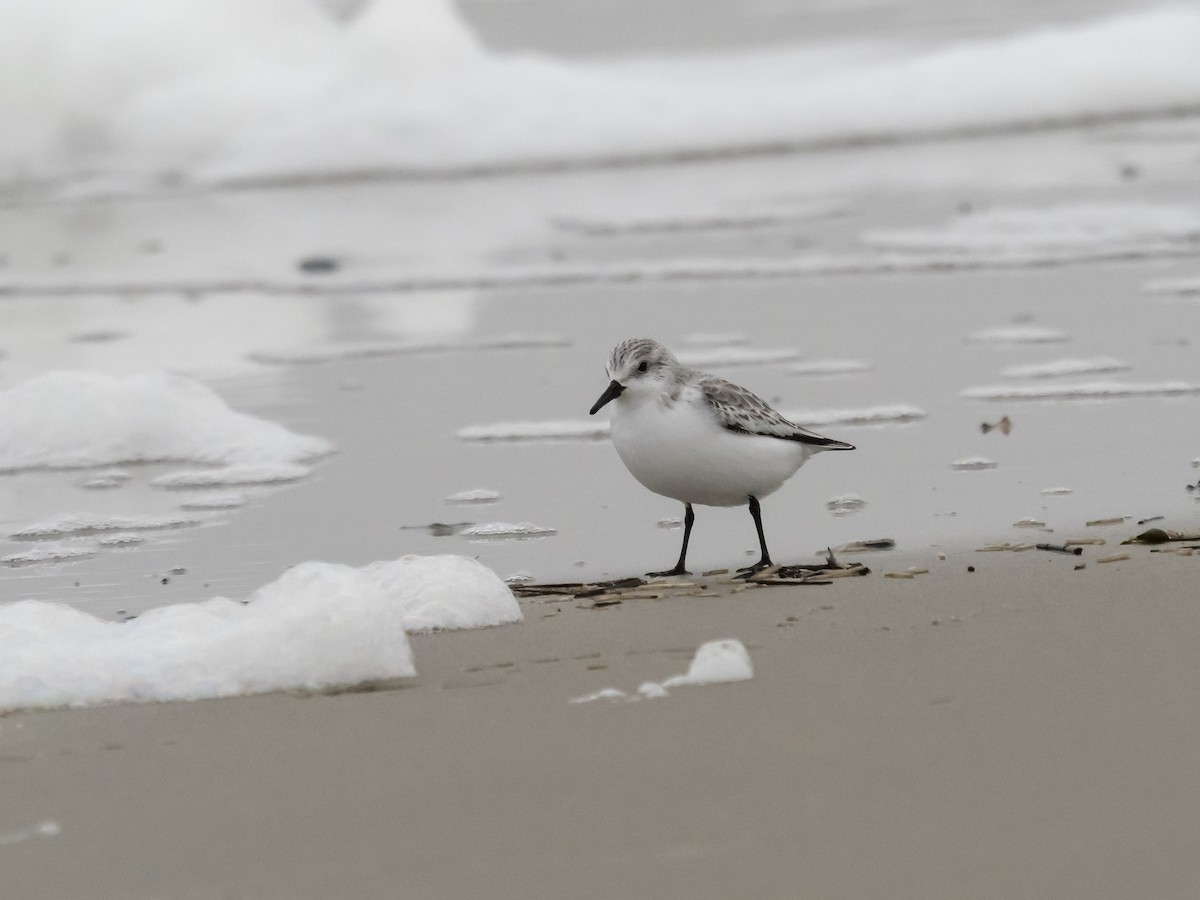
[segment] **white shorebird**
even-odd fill
[[[611,401],[616,405],[610,432],[619,457],[638,481],[653,492],[685,503],[683,544],[675,568],[649,576],[686,575],[685,561],[694,517],[692,505],[733,506],[747,503],[754,521],[761,550],[761,560],[741,571],[755,571],[772,565],[764,537],[759,500],[778,489],[813,453],[823,450],[853,450],[854,446],[819,435],[786,419],[755,394],[731,382],[684,367],[665,347],[651,339],[627,339],[616,346],[611,353],[606,368],[611,382],[589,412],[593,415]]]

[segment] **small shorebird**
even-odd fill
[[[651,339],[628,339],[612,350],[606,368],[611,383],[590,410],[592,416],[611,401],[616,405],[610,431],[616,451],[633,476],[652,492],[681,501],[685,506],[683,544],[675,567],[664,572],[648,573],[651,577],[686,574],[685,561],[694,518],[693,505],[734,506],[747,503],[755,524],[761,552],[760,561],[740,571],[756,571],[772,565],[763,532],[759,499],[777,490],[813,453],[823,450],[853,450],[854,446],[819,435],[786,419],[755,394],[731,382],[684,367],[665,347]]]

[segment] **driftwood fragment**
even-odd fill
[[[1194,532],[1186,533],[1158,528],[1153,528],[1122,542],[1122,545],[1137,544],[1158,544],[1179,541],[1200,541],[1200,533]]]

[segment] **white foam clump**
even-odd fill
[[[120,532],[119,533],[99,538],[96,543],[103,547],[128,548],[145,542],[145,538],[137,534]]]
[[[493,522],[471,525],[461,530],[458,534],[473,539],[490,539],[501,540],[506,539],[519,540],[546,537],[557,533],[555,529],[542,526],[527,522],[520,523]]]
[[[1110,256],[1154,256],[1193,252],[1200,237],[1200,207],[1137,203],[1082,203],[1039,208],[1000,208],[965,214],[940,227],[869,232],[863,240],[871,246],[902,251],[947,251],[970,255],[1021,254],[1077,254],[1081,251]]]
[[[741,642],[735,639],[724,639],[705,643],[698,648],[692,660],[687,673],[669,678],[661,683],[664,688],[693,685],[701,685],[749,680],[753,677],[753,667],[747,650]]]
[[[1011,386],[994,386],[973,388],[962,391],[960,395],[965,398],[998,401],[1033,400],[1072,400],[1111,399],[1144,396],[1181,396],[1200,393],[1200,385],[1187,382],[1134,383],[1102,381],[1086,383],[1061,385],[1042,385],[1021,387]]]
[[[255,592],[245,603],[219,597],[204,602],[160,607],[121,623],[105,621],[62,604],[27,600],[0,606],[0,710],[210,698],[284,690],[318,690],[415,675],[407,633],[444,628],[471,628],[519,621],[522,615],[510,591],[494,573],[472,560],[452,556],[403,558],[358,568],[321,562],[304,562]]]
[[[974,471],[996,469],[999,463],[986,457],[976,456],[957,460],[951,463],[952,468],[959,471]]]
[[[204,178],[391,168],[431,170],[492,168],[562,160],[589,161],[903,136],[965,133],[1187,108],[1195,104],[1195,41],[1200,13],[1189,5],[1138,11],[1096,22],[936,47],[909,48],[889,41],[848,50],[811,45],[665,59],[566,62],[541,56],[488,54],[449,0],[376,1],[343,26],[313,4],[278,0],[172,0],[170,4],[111,0],[101,7],[72,0],[5,0],[0,15],[0,110],[7,125],[0,137],[0,179],[39,178],[65,173],[181,171]],[[37,71],[36,85],[23,77]]]
[[[39,542],[28,549],[0,557],[0,562],[10,566],[19,566],[35,564],[64,562],[81,560],[95,556],[96,550],[91,547],[69,544],[56,541]]]
[[[975,332],[967,336],[967,341],[975,343],[1011,344],[1036,344],[1061,343],[1069,340],[1066,334],[1055,329],[1033,326],[1002,326]]]
[[[201,520],[194,517],[174,515],[159,515],[149,514],[133,516],[105,515],[86,513],[72,513],[58,516],[23,528],[10,534],[13,539],[30,540],[92,534],[104,532],[161,530],[190,527],[200,524]]]
[[[477,488],[457,492],[444,498],[444,502],[452,504],[484,504],[497,502],[501,497],[500,493],[494,490],[483,488]]]
[[[178,490],[240,485],[278,484],[300,480],[312,472],[311,467],[287,462],[259,463],[237,464],[212,469],[196,470],[186,470],[162,474],[152,479],[151,484],[157,487]]]
[[[743,681],[753,678],[753,666],[748,652],[742,643],[735,639],[722,639],[704,643],[697,650],[686,673],[670,677],[662,682],[643,682],[636,691],[639,696],[631,696],[616,688],[607,688],[572,699],[572,703],[586,703],[601,699],[620,700],[654,699],[668,696],[670,689],[683,686],[693,686]]]
[[[1067,358],[1041,363],[1009,367],[1000,374],[1004,377],[1021,378],[1049,378],[1087,374],[1129,371],[1133,365],[1111,357],[1096,357],[1088,359]]]
[[[237,493],[224,493],[220,494],[212,494],[194,498],[179,504],[183,510],[220,510],[240,508],[246,504],[247,500],[245,495]]]
[[[214,392],[193,379],[164,372],[120,377],[100,373],[59,371],[41,375],[0,392],[0,470],[8,471],[38,467],[71,468],[172,460],[219,465],[295,462],[331,452],[333,446],[321,438],[297,434],[278,424],[233,410]]]
[[[844,515],[858,511],[866,506],[866,501],[859,495],[855,493],[846,493],[832,498],[826,502],[826,508],[838,515]]]

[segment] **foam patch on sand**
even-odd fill
[[[1011,386],[997,386],[973,388],[962,391],[960,397],[996,401],[1035,400],[1075,400],[1110,399],[1145,396],[1182,396],[1200,393],[1200,385],[1186,382],[1134,383],[1106,381],[1065,385]]]
[[[459,532],[462,536],[476,540],[526,540],[547,537],[557,533],[555,529],[542,526],[527,522],[520,523],[493,522],[470,525]]]
[[[100,515],[88,513],[73,513],[58,516],[23,528],[10,534],[15,540],[36,540],[94,534],[105,532],[148,531],[184,528],[200,524],[202,520],[192,517],[173,515],[146,515],[134,516]]]
[[[95,548],[56,541],[39,542],[26,550],[0,557],[0,563],[12,566],[19,566],[46,563],[54,563],[76,561],[92,557],[96,554]]]
[[[1000,374],[1004,377],[1017,378],[1049,378],[1128,371],[1134,367],[1128,363],[1111,357],[1098,357],[1087,359],[1068,358],[1041,363],[1009,367]]]
[[[959,459],[951,463],[951,468],[957,471],[981,471],[994,469],[998,467],[998,462],[985,457],[976,456]]]
[[[483,488],[475,488],[462,491],[446,496],[443,501],[449,504],[488,504],[498,502],[501,498],[500,493],[494,490]]]
[[[107,622],[63,604],[26,600],[0,606],[0,710],[211,698],[284,690],[322,690],[415,675],[407,633],[440,629],[481,627],[519,621],[522,615],[510,591],[494,573],[472,560],[453,556],[409,557],[357,567],[309,561],[294,567],[241,602],[219,597],[204,602],[160,607],[123,622]]]
[[[198,382],[179,375],[156,373],[119,377],[99,373],[62,371],[44,374],[0,392],[0,471],[36,468],[71,468],[175,460],[214,465],[295,463],[331,452],[332,444],[320,438],[296,434],[278,424],[232,410],[217,394]]]
[[[633,701],[643,698],[648,699],[667,697],[672,688],[744,681],[753,678],[753,666],[748,652],[743,644],[735,639],[723,639],[704,643],[697,650],[686,673],[670,677],[661,682],[645,682],[640,685],[635,696],[615,688],[607,688],[572,699],[572,703],[580,704],[603,699]]]
[[[748,652],[743,644],[735,639],[725,639],[705,643],[699,647],[689,666],[687,673],[671,677],[661,683],[664,688],[734,682],[753,678],[753,668]]]
[[[832,498],[826,502],[826,508],[837,516],[845,516],[858,512],[866,506],[866,501],[859,495],[855,493],[846,493]]]
[[[1068,341],[1068,336],[1059,330],[1035,326],[1022,325],[1020,326],[1002,326],[973,332],[966,337],[968,342],[1006,345],[1062,343]]]
[[[214,469],[178,471],[164,474],[153,479],[150,483],[157,487],[176,490],[199,489],[222,486],[234,486],[278,484],[300,480],[312,472],[310,467],[292,463],[267,463],[237,464]]]
[[[246,504],[247,500],[245,495],[237,493],[224,493],[220,494],[212,494],[194,498],[181,503],[180,507],[185,510],[223,510],[240,508]]]

